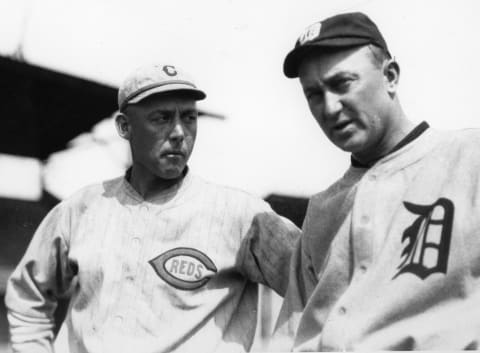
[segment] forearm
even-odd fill
[[[31,317],[9,310],[7,316],[9,324],[11,344],[13,352],[17,353],[47,353],[54,352],[52,343],[54,335],[53,332],[54,324],[53,319],[47,318]]]
[[[52,345],[53,338],[54,320],[53,316],[56,306],[56,298],[51,295],[47,295],[47,290],[42,289],[44,285],[35,278],[36,271],[36,267],[21,262],[9,279],[7,286],[5,297],[10,334],[11,343],[14,352],[53,352]]]
[[[243,249],[243,263],[242,267],[247,277],[251,280],[255,282],[261,283],[273,289],[278,294],[283,297],[287,288],[289,271],[290,258],[296,241],[300,235],[300,230],[296,227],[288,220],[270,211],[258,214],[253,218],[251,226],[245,238]]]
[[[57,208],[46,217],[35,233],[26,252],[7,282],[5,301],[10,331],[11,342],[14,352],[53,352],[52,343],[54,335],[53,331],[55,323],[54,315],[57,305],[57,298],[64,293],[74,275],[68,265],[68,249],[63,236],[64,230],[62,219],[62,215]]]

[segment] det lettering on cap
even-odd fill
[[[298,40],[300,44],[301,45],[302,45],[308,41],[310,41],[317,37],[320,33],[321,28],[321,24],[322,23],[318,22],[311,25],[305,29],[305,30],[300,36]]]

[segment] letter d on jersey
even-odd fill
[[[175,248],[161,254],[148,262],[154,268],[155,272],[166,282],[177,289],[186,290],[193,290],[201,287],[206,284],[217,271],[216,267],[212,260],[206,255],[198,250],[191,248]]]
[[[413,223],[404,231],[401,242],[406,243],[401,254],[403,259],[398,267],[398,271],[392,279],[394,279],[400,275],[406,273],[414,274],[423,280],[433,273],[442,273],[446,274],[447,270],[454,213],[454,203],[450,200],[445,198],[441,198],[431,205],[420,205],[409,202],[404,202],[405,209],[417,216]]]

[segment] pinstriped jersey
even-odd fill
[[[480,318],[478,307],[480,300],[480,130],[472,130],[444,133],[429,129],[416,139],[397,151],[383,158],[369,169],[351,167],[342,178],[325,191],[311,198],[303,228],[304,235],[292,258],[291,280],[277,325],[275,343],[283,349],[293,347],[294,351],[349,350],[409,350],[478,349],[480,345]]]
[[[70,351],[74,353],[196,351],[245,351],[251,347],[256,325],[257,283],[263,283],[283,295],[286,290],[291,249],[300,232],[291,222],[275,214],[264,201],[241,191],[209,183],[188,173],[183,182],[152,199],[144,200],[123,177],[86,188],[53,209],[38,228],[26,253],[9,280],[6,297],[13,348],[21,352],[52,352],[52,317],[57,297],[69,293],[71,297],[69,310],[61,331],[67,331]]]

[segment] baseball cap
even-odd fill
[[[120,87],[118,93],[118,106],[121,111],[126,105],[137,103],[149,96],[153,94],[177,91],[181,91],[191,93],[196,100],[201,100],[206,98],[206,94],[201,90],[197,88],[189,74],[183,71],[179,68],[173,65],[161,64],[150,64],[140,67],[133,71],[124,81]]]
[[[285,59],[283,67],[284,73],[288,78],[293,78],[298,76],[298,67],[305,55],[314,49],[317,51],[327,48],[344,48],[372,44],[381,48],[391,57],[385,40],[374,22],[367,16],[360,12],[353,12],[336,15],[315,23],[306,28],[297,40],[294,49],[289,52]]]

